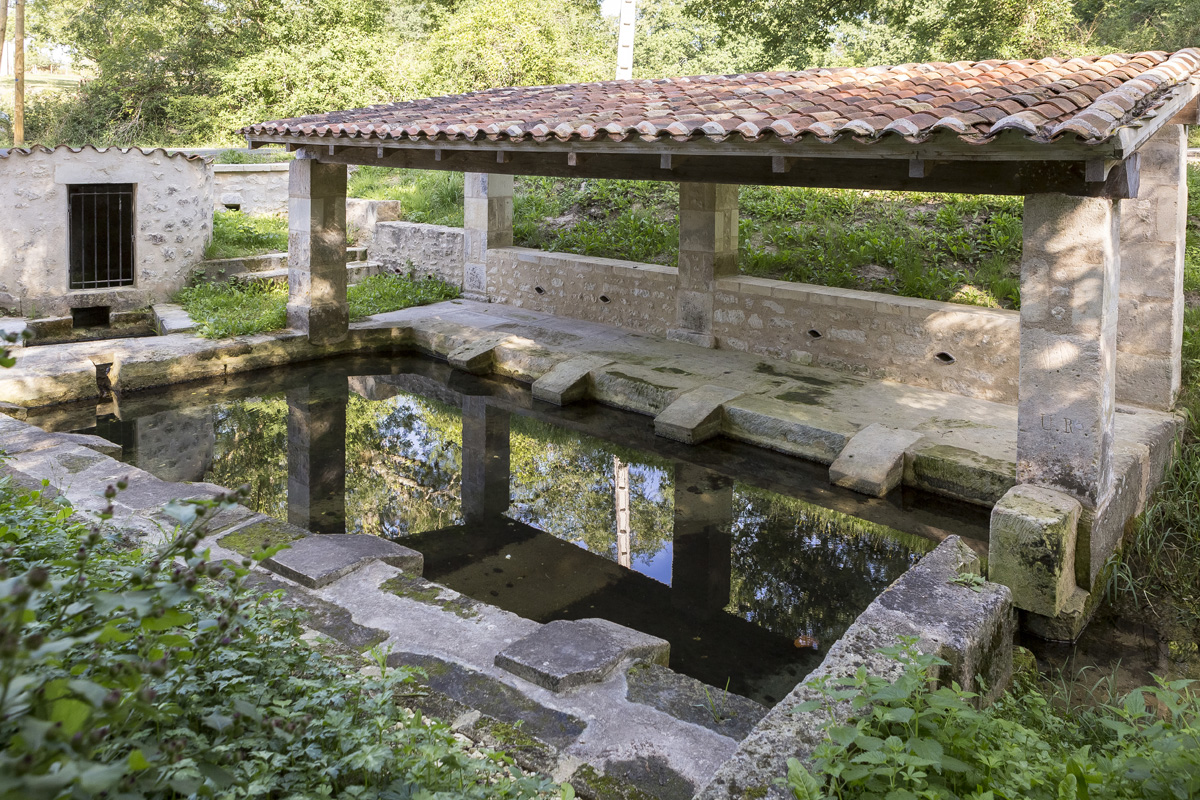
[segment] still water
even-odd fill
[[[82,430],[123,444],[125,460],[168,480],[250,486],[250,507],[314,531],[366,533],[395,540],[424,553],[426,578],[535,621],[601,617],[669,640],[673,669],[772,705],[805,676],[875,596],[948,533],[986,536],[985,517],[924,495],[872,501],[829,487],[822,468],[755,448],[721,440],[691,448],[654,437],[649,418],[586,404],[561,409],[531,400],[527,389],[505,381],[467,377],[436,361],[408,359],[341,360],[120,398],[116,409]]]

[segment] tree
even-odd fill
[[[731,74],[761,69],[765,66],[763,42],[751,34],[726,31],[712,19],[692,13],[685,0],[643,0],[639,5],[637,25],[637,44],[634,51],[634,74],[636,78],[650,78],[710,74]]]

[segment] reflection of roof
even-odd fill
[[[392,140],[479,141],[648,141],[731,140],[755,142],[773,138],[787,144],[807,137],[829,142],[848,136],[871,142],[892,135],[917,144],[942,131],[950,131],[968,143],[982,144],[1006,130],[1016,130],[1037,143],[1066,137],[1087,143],[1103,142],[1165,103],[1173,87],[1200,79],[1200,50],[1189,49],[1170,54],[1159,52],[1060,59],[913,64],[890,67],[824,69],[652,80],[612,81],[544,87],[507,88],[322,114],[253,125],[240,131],[248,137],[283,136]]]
[[[124,154],[133,152],[147,157],[160,154],[170,158],[183,158],[189,161],[204,161],[206,156],[198,155],[192,155],[179,151],[169,151],[163,148],[146,149],[136,148],[96,147],[92,145],[86,145],[82,147],[72,147],[65,145],[58,145],[52,148],[38,145],[27,148],[0,149],[0,158],[7,158],[11,156],[26,156],[34,154],[50,154],[64,151],[74,154],[79,154],[85,150],[89,150],[96,153],[105,153],[111,150]]]

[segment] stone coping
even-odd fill
[[[213,164],[213,171],[219,173],[256,172],[285,172],[289,170],[291,162],[269,162],[267,163],[235,164]]]

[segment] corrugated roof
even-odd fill
[[[1200,79],[1200,50],[1188,49],[1174,53],[1154,52],[1059,59],[912,64],[865,68],[823,69],[494,89],[262,123],[243,128],[242,135],[413,141],[659,141],[726,140],[795,142],[809,136],[828,143],[847,136],[875,142],[892,134],[917,144],[945,130],[970,143],[985,144],[1007,130],[1017,130],[1036,143],[1074,137],[1088,144],[1103,142],[1163,104],[1173,87]]]

